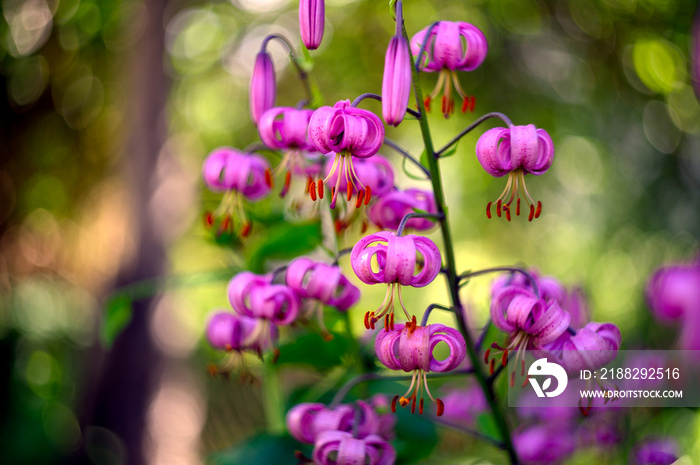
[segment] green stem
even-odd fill
[[[503,411],[499,407],[493,390],[483,370],[480,358],[471,335],[468,329],[459,295],[459,277],[456,270],[454,248],[449,227],[448,214],[437,156],[434,148],[426,115],[423,109],[423,98],[417,69],[412,56],[411,65],[415,99],[421,115],[418,119],[427,156],[436,205],[438,214],[441,215],[440,224],[444,243],[447,266],[447,277],[449,290],[459,328],[465,339],[467,349],[475,375],[480,385],[492,412],[497,426],[501,434],[504,447],[512,464],[517,465],[519,461],[511,439],[510,429]],[[408,36],[404,25],[402,24],[402,34],[408,40]]]
[[[270,356],[265,364],[265,377],[263,381],[264,414],[266,419],[267,429],[270,434],[283,434],[285,430],[285,415],[280,382],[279,377],[278,367],[272,363]]]

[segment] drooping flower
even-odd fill
[[[502,209],[507,219],[511,219],[511,204],[516,201],[515,214],[519,216],[521,195],[529,207],[529,221],[540,216],[541,210],[541,201],[535,203],[528,191],[525,182],[525,175],[529,174],[538,175],[544,174],[552,164],[554,155],[554,148],[551,138],[545,130],[536,128],[533,124],[525,126],[513,126],[509,128],[494,128],[487,131],[480,137],[476,145],[476,155],[483,168],[494,177],[500,177],[508,175],[508,181],[504,190],[495,202],[497,214],[500,218]],[[491,219],[491,207],[493,202],[489,202],[487,206],[487,217]]]
[[[379,393],[367,400],[373,408],[378,418],[378,423],[377,434],[387,440],[392,440],[395,436],[395,428],[397,421],[397,417],[390,411],[390,403],[384,394]]]
[[[284,151],[283,159],[273,172],[266,172],[266,182],[272,187],[274,177],[282,173],[285,173],[284,184],[280,196],[284,197],[289,190],[292,173],[307,173],[309,161],[302,155],[308,151],[316,151],[308,139],[308,123],[314,111],[309,109],[299,109],[288,107],[274,107],[264,112],[258,122],[258,129],[260,137],[264,144],[270,148]]]
[[[384,300],[377,310],[365,314],[365,325],[367,329],[374,328],[374,323],[384,316],[384,326],[387,331],[394,326],[394,289],[396,288],[400,304],[408,320],[416,320],[407,311],[403,302],[401,286],[423,287],[431,283],[440,271],[441,267],[441,254],[434,242],[426,237],[413,235],[397,236],[394,232],[383,231],[366,236],[356,243],[351,252],[351,263],[353,270],[359,279],[365,283],[371,285],[381,283],[387,284],[387,291]],[[419,262],[418,255],[422,258],[420,270],[416,274],[416,266]],[[378,272],[373,270],[373,261],[377,262]]]
[[[390,444],[379,436],[371,435],[361,439],[355,438],[351,433],[340,431],[328,431],[319,435],[315,443],[313,454],[313,460],[316,465],[393,465],[396,458],[396,452]]]
[[[420,67],[426,72],[439,72],[438,81],[433,91],[425,97],[424,103],[427,110],[431,109],[430,104],[443,90],[442,105],[442,112],[446,118],[454,113],[454,99],[452,95],[452,83],[456,92],[462,100],[462,112],[474,110],[475,98],[467,96],[458,79],[457,71],[472,71],[482,64],[488,51],[488,44],[484,35],[477,27],[465,22],[439,21],[427,37],[429,26],[415,34],[411,40],[411,49],[414,56],[418,55],[422,46],[426,41],[424,54],[419,60]]]
[[[437,214],[437,208],[432,191],[413,188],[402,191],[393,191],[383,196],[370,208],[369,215],[370,221],[380,228],[384,229],[397,230],[404,216],[417,210],[433,214]],[[436,224],[428,218],[410,218],[405,227],[420,231],[431,229]]]
[[[634,449],[632,465],[670,465],[676,462],[680,456],[678,444],[675,439],[668,437],[650,437],[645,439],[639,444]]]
[[[237,368],[241,380],[255,380],[245,362],[242,352],[246,350],[254,351],[260,358],[265,350],[273,350],[273,357],[277,357],[278,353],[274,347],[278,338],[278,331],[276,326],[268,321],[239,315],[224,311],[218,311],[209,318],[206,328],[207,339],[213,347],[227,352],[227,359],[219,366],[214,365],[210,366],[211,374],[221,374],[225,376]]]
[[[413,371],[412,381],[404,396],[395,396],[391,404],[394,411],[397,400],[404,407],[410,403],[413,414],[418,404],[419,413],[423,414],[423,402],[422,389],[424,388],[432,402],[437,405],[437,416],[441,416],[444,411],[444,403],[438,398],[433,397],[428,387],[426,373],[431,372],[443,372],[450,371],[458,367],[464,359],[466,354],[466,344],[463,337],[459,331],[441,324],[432,324],[422,327],[418,325],[414,321],[406,324],[397,324],[394,330],[378,332],[375,342],[375,349],[378,358],[387,368],[409,372]],[[444,342],[449,350],[449,355],[443,360],[437,360],[433,355],[433,350],[439,342]]]
[[[614,359],[621,344],[621,334],[619,329],[614,323],[606,323],[590,322],[573,334],[567,332],[563,333],[560,338],[550,344],[543,347],[549,353],[555,355],[559,363],[571,374],[578,374],[583,369],[594,371],[604,367]]]
[[[203,176],[206,187],[215,192],[225,192],[220,204],[214,212],[208,212],[205,217],[206,226],[213,226],[217,221],[221,224],[220,231],[239,230],[241,236],[247,236],[250,231],[251,223],[247,221],[243,204],[243,197],[252,201],[258,200],[269,193],[270,188],[265,181],[265,174],[269,167],[267,160],[260,156],[252,154],[246,154],[229,147],[220,147],[211,152],[204,161],[203,168]]]
[[[343,275],[339,267],[325,264],[302,257],[294,260],[289,264],[286,273],[286,284],[303,298],[316,300],[318,304],[309,306],[307,312],[307,317],[311,315],[316,314],[320,328],[327,339],[331,337],[323,322],[323,305],[330,305],[342,312],[346,311],[359,300],[360,290],[350,282],[347,277]]]
[[[323,37],[325,16],[325,0],[300,0],[299,5],[299,12],[300,34],[305,47],[310,50],[315,50],[319,47]]]
[[[276,78],[274,66],[271,58],[266,49],[266,42],[264,42],[260,51],[256,56],[256,58],[249,86],[249,102],[251,119],[257,124],[259,119],[263,113],[275,105],[276,97]]]
[[[474,426],[478,415],[482,413],[488,409],[488,404],[483,392],[477,383],[465,388],[451,389],[442,399],[444,406],[444,418],[461,424]]]
[[[402,121],[407,110],[411,88],[411,65],[409,45],[402,32],[403,23],[402,2],[398,1],[396,5],[396,31],[390,42],[386,52],[382,88],[382,112],[386,124],[397,127]]]
[[[685,350],[700,350],[700,259],[691,265],[676,265],[664,267],[656,271],[649,280],[646,287],[646,295],[650,306],[656,317],[664,323],[679,319],[682,323],[678,345]]]
[[[360,399],[355,405],[341,404],[332,409],[321,403],[304,403],[296,405],[287,413],[286,421],[288,429],[291,435],[300,442],[312,445],[322,433],[329,431],[341,431],[350,433],[355,432],[357,437],[361,439],[368,436],[377,434],[379,430],[379,419],[372,406]]]
[[[384,128],[379,118],[371,112],[352,107],[349,100],[337,102],[333,107],[324,106],[314,111],[309,124],[309,139],[318,151],[335,157],[329,173],[325,179],[310,183],[309,193],[312,199],[323,198],[324,194],[324,186],[335,172],[345,172],[348,177],[346,188],[348,203],[352,197],[353,192],[358,191],[356,205],[368,204],[372,196],[371,188],[363,184],[353,168],[352,157],[363,158],[369,158],[376,154],[384,141]],[[339,193],[341,176],[337,176],[335,186],[331,188],[331,208],[335,208],[337,197]]]
[[[300,307],[300,299],[292,289],[285,285],[271,284],[271,276],[260,276],[251,272],[245,271],[238,274],[231,279],[228,286],[228,294],[230,302],[234,310],[241,315],[263,319],[281,326],[290,324],[297,319]]]

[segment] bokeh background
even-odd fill
[[[0,376],[0,456],[2,463],[200,464],[213,454],[215,463],[243,463],[261,449],[271,450],[268,433],[282,432],[281,415],[293,399],[318,399],[333,391],[353,366],[362,365],[342,318],[330,317],[329,325],[337,337],[329,346],[304,328],[283,336],[280,366],[252,365],[266,375],[260,387],[209,378],[206,366],[221,359],[201,341],[205,320],[212,309],[227,307],[226,282],[240,268],[262,271],[317,247],[321,233],[312,221],[285,221],[286,206],[275,197],[250,206],[257,226],[245,244],[214,237],[201,223],[202,214],[217,205],[219,197],[205,191],[199,176],[202,159],[217,145],[244,147],[259,141],[248,111],[248,81],[262,37],[279,32],[298,44],[297,3],[284,0],[183,1],[148,0],[2,0],[0,24]],[[650,271],[664,263],[690,260],[696,253],[700,231],[700,106],[693,89],[691,34],[696,2],[677,0],[532,0],[406,1],[405,26],[411,35],[439,18],[472,22],[484,31],[490,46],[485,64],[473,73],[459,73],[463,87],[477,98],[476,112],[445,120],[435,111],[429,119],[438,146],[483,113],[500,110],[518,124],[534,124],[549,131],[557,150],[554,165],[545,176],[528,178],[528,189],[545,206],[538,221],[486,219],[485,204],[498,196],[506,181],[489,177],[480,167],[473,152],[478,135],[497,123],[490,121],[461,141],[455,154],[442,163],[460,271],[515,263],[530,266],[586,290],[595,320],[616,322],[623,334],[623,348],[673,348],[676,328],[659,326],[649,315],[642,291]],[[327,0],[326,32],[320,49],[313,53],[313,77],[327,104],[368,92],[380,93],[385,49],[394,28],[386,0]],[[503,457],[484,445],[422,423],[405,421],[414,434],[415,457],[436,464],[453,457],[472,464],[478,456],[499,464]],[[700,424],[696,410],[672,409],[645,414],[629,429],[637,435],[666,434],[678,437],[690,457],[700,457]],[[273,43],[269,48],[275,60],[279,86],[278,104],[293,105],[305,95],[283,48]],[[475,328],[487,320],[489,278],[481,278],[463,291]],[[423,151],[416,121],[407,121],[386,133],[417,157]],[[380,302],[384,291],[362,286],[363,299],[349,317],[351,331],[359,337],[363,312]],[[406,294],[418,312],[432,302],[448,302],[441,282]],[[569,463],[625,463],[625,449],[583,453]],[[399,157],[385,152],[396,164],[398,186],[428,186],[401,173]],[[339,240],[339,247],[352,246],[360,231],[352,229]],[[437,76],[424,74],[424,90],[432,88]],[[380,105],[368,100],[363,106],[380,113]]]

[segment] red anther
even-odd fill
[[[510,222],[511,221],[511,217],[510,208],[507,204],[506,206],[504,206],[505,215],[507,220],[508,221]]]
[[[227,352],[229,352],[233,350],[233,348],[231,344],[225,344],[225,346],[224,347]]]
[[[421,398],[419,404],[419,414],[423,415],[424,405],[424,400],[425,399]]]
[[[429,112],[431,111],[431,99],[430,95],[429,95],[424,98],[424,106],[426,111]]]
[[[355,208],[359,208],[362,204],[362,203],[364,196],[364,190],[360,190],[358,194],[356,199],[356,203]]]
[[[413,414],[415,413],[416,405],[416,394],[414,393],[413,397],[412,395],[412,400],[411,413]]]
[[[363,234],[367,231],[368,225],[367,221],[365,220],[363,220],[361,228],[361,234]]]
[[[405,407],[410,401],[410,399],[409,398],[401,397],[400,396],[399,403],[402,407]]]
[[[389,332],[389,314],[386,314],[384,317],[384,326],[385,332]]]
[[[348,181],[347,188],[347,201],[349,202],[351,199],[353,191],[353,187],[351,183],[349,182]]]
[[[321,199],[325,198],[324,197],[324,184],[323,180],[319,179],[317,183],[318,197]]]
[[[464,97],[463,100],[461,110],[462,113],[465,113],[469,106],[470,100],[470,98],[468,97]]]
[[[396,403],[400,396],[398,395],[397,395],[393,397],[391,404],[391,411],[394,413],[396,413]]]
[[[538,201],[537,206],[535,213],[535,218],[539,218],[542,209],[542,205],[540,201]]]
[[[336,191],[335,185],[333,188],[332,186],[331,194],[331,198],[334,199],[335,197],[335,189]]]
[[[413,314],[412,319],[410,322],[406,323],[406,325],[409,329],[409,334],[412,334],[415,330],[417,327],[417,323],[415,314],[414,316]]]
[[[272,188],[274,185],[273,178],[271,172],[269,168],[268,167],[265,171],[265,181],[268,186],[268,187]]]
[[[207,365],[207,371],[210,376],[215,377],[219,374],[219,370],[217,366],[215,364],[211,363]]]
[[[338,235],[343,229],[343,222],[340,220],[336,220],[334,224],[335,230],[335,231]]]
[[[527,383],[528,385],[529,375],[527,375],[521,386],[522,388],[526,387]]]
[[[490,361],[489,366],[489,374],[492,375],[494,374],[495,370],[495,360],[493,357]]]
[[[519,216],[520,214],[520,207],[521,199],[519,198],[517,199],[516,210],[516,216]]]
[[[394,315],[393,311],[390,315],[390,329],[393,330],[394,328]]]
[[[470,99],[470,106],[469,111],[472,112],[475,110],[476,100],[475,96],[471,96]]]
[[[291,172],[287,172],[285,176],[285,179],[283,187],[280,193],[280,197],[283,197],[288,193],[291,182]]]
[[[486,214],[488,219],[491,219],[492,217],[491,212],[491,208],[492,202],[488,202],[486,210]]]
[[[444,411],[444,404],[441,399],[437,398],[436,401],[437,406],[437,410],[436,414],[438,417],[443,415]]]
[[[506,366],[508,362],[508,350],[506,350],[505,352],[504,350],[501,361],[503,366]]]
[[[445,114],[446,116],[447,103],[447,99],[445,95],[443,95],[441,101],[441,110],[444,116]]]
[[[532,222],[531,221],[533,220],[535,212],[535,208],[534,205],[531,204],[530,207],[530,211],[528,219],[528,221]]]
[[[309,186],[309,193],[312,200],[312,201],[316,201],[317,199],[316,187],[316,183],[313,181],[312,181]]]
[[[492,349],[505,350],[500,347],[497,342],[494,341],[491,345],[491,347]]]
[[[370,313],[369,311],[365,313],[364,320],[364,324],[366,329],[370,329],[369,319]]]
[[[511,372],[510,381],[510,386],[511,388],[514,387],[515,383],[515,371],[513,371]]]
[[[377,320],[373,317],[369,319],[370,325],[370,329],[374,330],[375,328],[375,324]]]
[[[309,193],[310,187],[310,185],[313,180],[314,179],[310,176],[307,176],[307,180],[305,189],[305,193]]]
[[[365,194],[364,205],[368,205],[371,199],[372,193],[371,188],[370,186],[366,186],[365,189]]]
[[[327,342],[330,342],[334,337],[331,333],[324,331],[322,334],[323,339]]]
[[[275,364],[276,364],[278,359],[280,355],[280,351],[278,348],[274,348],[273,351],[272,363]]]
[[[214,221],[214,217],[212,212],[208,211],[207,211],[204,216],[204,223],[207,228],[211,227],[213,225]]]
[[[490,351],[492,349],[487,349],[484,356],[484,364],[489,363],[489,359]]]
[[[223,221],[222,224],[221,228],[222,232],[228,229],[230,224],[231,224],[231,220],[230,216],[226,216]]]
[[[250,234],[252,227],[252,223],[248,221],[248,222],[245,223],[241,231],[241,237],[246,237]]]
[[[499,199],[497,203],[496,208],[497,216],[500,218],[502,214],[501,212],[502,206],[502,201]]]

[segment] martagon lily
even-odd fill
[[[396,27],[395,34],[391,39],[386,53],[382,87],[382,112],[386,124],[397,127],[402,121],[407,110],[411,88],[411,65],[409,45],[402,32],[403,22],[402,1],[397,1],[396,6]]]

